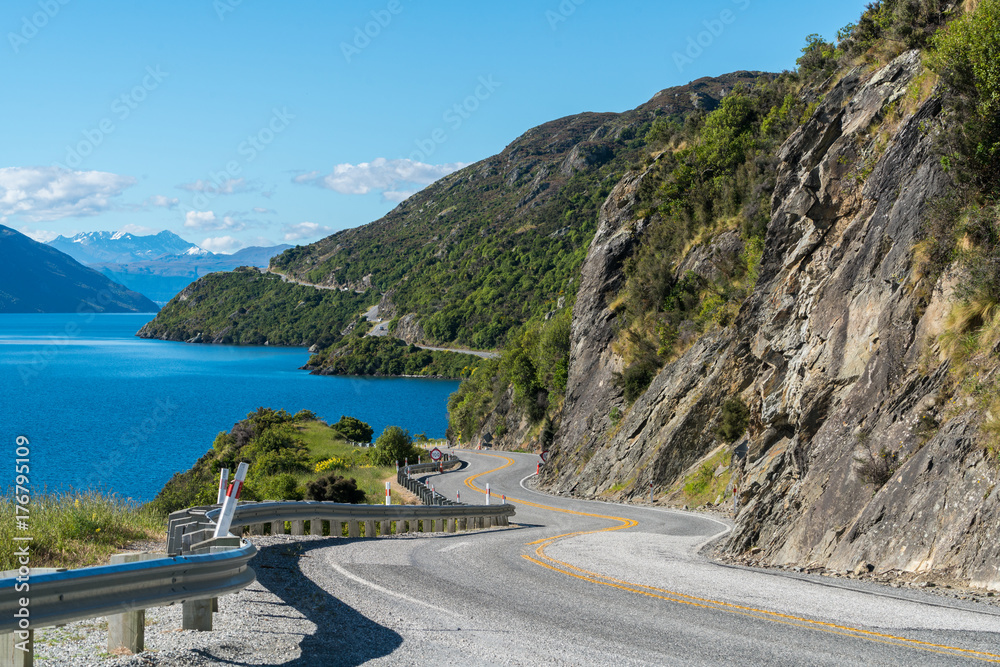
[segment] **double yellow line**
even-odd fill
[[[705,598],[685,594],[669,590],[622,580],[574,566],[545,554],[545,548],[557,541],[576,536],[621,530],[639,525],[637,521],[627,518],[568,510],[517,499],[507,498],[513,503],[561,513],[610,520],[617,524],[601,529],[571,532],[541,539],[527,544],[535,547],[536,558],[529,555],[521,555],[525,559],[550,570],[585,581],[671,602],[742,615],[758,619],[891,645],[910,648],[946,655],[957,655],[987,662],[1000,663],[1000,654],[996,654],[918,640],[842,625]],[[468,477],[464,484],[472,490],[485,494],[485,490],[475,484],[475,480],[485,475],[502,470],[514,464],[514,459],[504,456],[488,454],[480,455],[506,460],[502,466]]]

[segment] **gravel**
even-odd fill
[[[35,665],[47,667],[105,665],[119,666],[236,664],[257,665],[308,664],[299,662],[303,639],[315,633],[317,627],[301,610],[309,611],[310,600],[302,600],[293,606],[285,602],[303,587],[296,562],[304,544],[319,537],[278,537],[258,536],[253,539],[260,552],[250,563],[258,575],[258,580],[238,594],[222,597],[219,602],[220,611],[214,615],[213,632],[181,631],[181,605],[146,609],[145,651],[136,655],[112,656],[107,649],[107,621],[104,617],[69,624],[60,628],[42,628],[35,632]]]

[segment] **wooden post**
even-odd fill
[[[365,538],[373,538],[376,536],[375,521],[373,520],[367,520],[364,522],[365,528]]]
[[[208,631],[212,631],[212,603],[211,599],[200,599],[202,600],[186,601],[182,603],[182,629],[187,630]]]
[[[121,655],[123,650],[132,655],[144,651],[144,636],[145,614],[144,610],[136,610],[108,616],[108,640],[107,644],[108,652],[117,655]],[[130,553],[132,554],[116,554],[111,556],[110,564],[121,564],[161,557],[165,554]]]
[[[445,519],[445,532],[452,533],[456,532],[456,528],[457,520],[454,518]]]
[[[350,520],[348,523],[348,538],[360,538],[359,522],[358,520]]]
[[[291,535],[304,535],[304,520],[295,520],[290,522],[291,524]]]
[[[3,635],[3,653],[0,657],[0,667],[33,667],[33,629],[24,630],[19,630]]]
[[[275,535],[284,534],[284,521],[272,521],[271,524],[271,535]]]
[[[391,533],[391,524],[392,524],[391,520],[382,520],[381,523],[381,537],[388,537]]]

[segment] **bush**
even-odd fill
[[[303,494],[294,475],[287,473],[282,473],[259,481],[256,486],[252,489],[255,496],[262,500],[302,500]]]
[[[626,401],[630,403],[634,402],[644,392],[655,377],[658,370],[657,365],[646,361],[639,361],[628,366],[622,374],[616,378],[619,385],[623,390]]]
[[[341,433],[348,440],[356,442],[370,443],[373,433],[372,427],[368,424],[355,418],[347,416],[341,416],[340,420],[330,427]]]
[[[412,438],[408,431],[396,426],[389,426],[377,439],[372,458],[374,464],[380,466],[390,466],[398,462],[402,465],[405,459],[415,463],[421,451],[414,447]]]
[[[928,61],[929,66],[940,75],[949,88],[952,102],[966,122],[960,133],[952,138],[957,152],[967,170],[982,188],[995,193],[1000,187],[1000,68],[997,64],[1000,60],[1000,0],[982,0],[975,12],[957,19],[935,35],[932,41],[934,49]]]
[[[898,454],[883,447],[876,451],[871,444],[866,441],[862,452],[855,457],[856,469],[859,479],[866,483],[872,484],[876,491],[890,480],[898,467]]]
[[[347,478],[333,473],[317,480],[308,482],[306,486],[306,498],[310,500],[357,504],[364,503],[366,498],[364,491],[358,489],[355,478]]]
[[[732,443],[746,431],[749,421],[749,410],[745,403],[738,397],[731,397],[725,401],[722,407],[719,423],[716,429],[716,436],[725,443]]]

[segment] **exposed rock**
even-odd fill
[[[422,343],[425,339],[425,334],[415,314],[411,313],[400,318],[397,324],[393,335],[409,344]]]
[[[929,304],[921,302],[910,265],[928,207],[949,186],[933,143],[941,103],[933,97],[893,127],[884,118],[919,71],[919,54],[912,50],[873,74],[856,69],[832,87],[809,121],[784,143],[758,282],[732,327],[706,335],[662,370],[627,412],[613,379],[620,363],[611,350],[617,321],[607,302],[621,287],[623,262],[634,252],[646,221],[635,217],[635,191],[643,176],[629,174],[609,196],[585,264],[573,318],[568,389],[551,461],[542,481],[551,490],[596,498],[618,485],[620,497],[642,499],[650,482],[662,489],[718,446],[713,429],[724,399],[737,394],[750,406],[749,456],[732,471],[739,481],[739,515],[724,551],[733,556],[751,553],[757,562],[854,577],[876,572],[929,573],[1000,591],[1000,498],[997,469],[976,439],[978,417],[973,409],[942,411],[950,390],[947,365],[935,355],[934,337],[941,332],[955,278],[947,274],[937,284]],[[714,265],[740,255],[735,234],[691,252],[677,269],[712,279]],[[880,489],[859,476],[856,458],[867,448],[884,449],[897,469]],[[887,133],[888,143],[878,143],[871,129]]]

